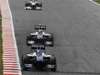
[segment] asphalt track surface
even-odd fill
[[[93,4],[87,0],[44,0],[43,3],[43,11],[29,11],[24,10],[24,0],[9,0],[10,5],[13,17],[13,18],[15,33],[16,38],[18,47],[19,57],[21,57],[23,53],[29,53],[30,51],[30,47],[27,47],[25,42],[26,34],[27,36],[30,32],[34,31],[34,24],[38,24],[40,23],[45,24],[48,26],[46,31],[54,33],[55,41],[55,47],[51,48],[47,48],[47,52],[55,54],[55,55],[57,58],[57,71],[59,71],[54,73],[52,72],[46,72],[32,71],[34,72],[23,71],[23,75],[65,75],[100,75],[94,73],[100,73],[100,7]],[[77,72],[79,73],[74,73]]]

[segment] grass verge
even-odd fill
[[[100,0],[93,0],[96,2],[100,4]]]
[[[0,15],[0,75],[3,75],[3,66],[2,55],[2,51],[3,53],[2,48],[2,17]]]

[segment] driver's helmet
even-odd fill
[[[37,49],[36,52],[38,56],[41,56],[43,52],[43,50]]]
[[[38,34],[42,35],[43,30],[42,32],[42,30],[38,30]]]

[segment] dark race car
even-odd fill
[[[42,10],[42,2],[41,2],[37,0],[29,0],[31,1],[27,1],[25,4],[25,8],[23,9],[28,10]]]
[[[26,44],[29,46],[33,44],[41,44],[47,46],[53,46],[54,45],[54,41],[52,40],[54,40],[53,35],[52,33],[48,33],[44,30],[46,30],[46,26],[44,25],[37,25],[36,24],[35,29],[37,31],[30,33],[31,34],[27,36],[26,40]]]
[[[39,47],[34,49],[35,51],[29,54],[24,55],[22,58],[22,69],[25,71],[30,71],[31,70],[32,72],[33,68],[34,68],[38,70],[42,70],[51,71],[55,72],[57,67],[56,64],[56,57],[55,56],[46,54],[45,49],[44,51],[44,47],[42,48],[43,47]]]

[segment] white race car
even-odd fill
[[[42,2],[41,2],[37,0],[31,0],[25,3],[25,8],[23,9],[28,10],[42,10]]]
[[[46,30],[46,27],[43,25],[37,25],[36,24],[35,29],[37,31],[30,33],[31,34],[27,36],[26,41],[27,46],[28,45],[37,44],[41,44],[47,46],[53,46],[54,44],[53,38],[53,34],[52,33],[48,33],[44,30]]]
[[[55,56],[46,54],[45,49],[44,51],[44,47],[43,49],[41,45],[41,47],[37,46],[36,47],[35,49],[34,47],[35,51],[29,54],[24,55],[22,58],[22,69],[25,70],[32,70],[34,66],[36,69],[43,70],[49,70],[55,72],[56,70],[56,66],[57,68],[56,63],[56,57]]]

